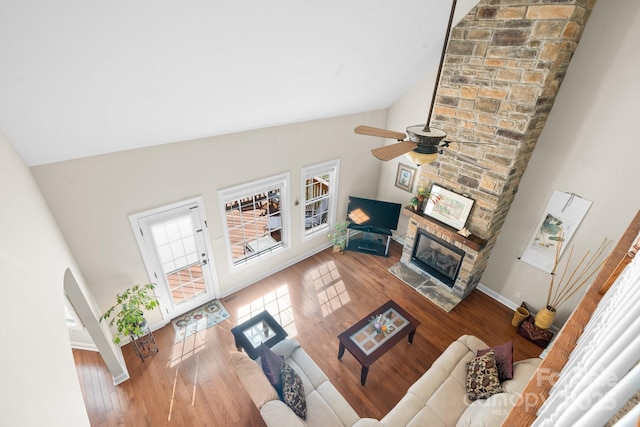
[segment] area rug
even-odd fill
[[[446,312],[450,312],[461,300],[440,285],[434,282],[434,279],[411,268],[403,262],[399,262],[388,269],[392,274],[414,289],[420,294]]]
[[[200,331],[207,329],[228,318],[229,314],[217,299],[209,302],[173,320],[172,323],[176,331],[176,342],[179,342]]]

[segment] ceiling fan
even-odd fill
[[[354,133],[359,134],[394,139],[398,140],[398,143],[393,144],[373,149],[372,154],[380,160],[387,161],[405,154],[417,165],[427,164],[436,160],[439,154],[446,152],[466,162],[482,168],[487,169],[476,160],[448,148],[450,142],[443,139],[447,136],[445,131],[429,126],[432,114],[441,73],[457,1],[453,0],[443,48],[437,73],[430,108],[425,125],[414,125],[406,128],[406,134],[399,132],[362,125],[355,128]],[[492,145],[483,143],[459,142],[471,144]]]

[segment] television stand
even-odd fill
[[[346,250],[372,254],[380,256],[388,256],[388,250],[392,233],[390,229],[385,229],[367,226],[352,224],[348,224],[347,231]]]

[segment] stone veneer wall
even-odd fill
[[[431,125],[446,131],[448,141],[494,142],[495,146],[462,145],[452,144],[450,148],[480,160],[487,170],[462,162],[447,154],[440,155],[437,162],[421,167],[417,185],[429,188],[433,182],[474,199],[475,203],[466,226],[474,234],[487,240],[487,244],[477,257],[471,276],[478,279],[471,286],[475,288],[486,265],[490,254],[517,191],[519,184],[540,134],[545,124],[573,54],[578,44],[595,0],[483,0],[452,30],[438,88]],[[414,241],[416,221],[411,222],[406,236],[409,241]]]

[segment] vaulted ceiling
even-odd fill
[[[75,0],[3,0],[0,7],[0,127],[29,166],[115,151],[379,109],[388,107],[417,80],[438,63],[451,3],[438,0],[328,0],[317,2],[287,0],[265,1],[251,0],[223,1],[114,0],[99,2]]]

